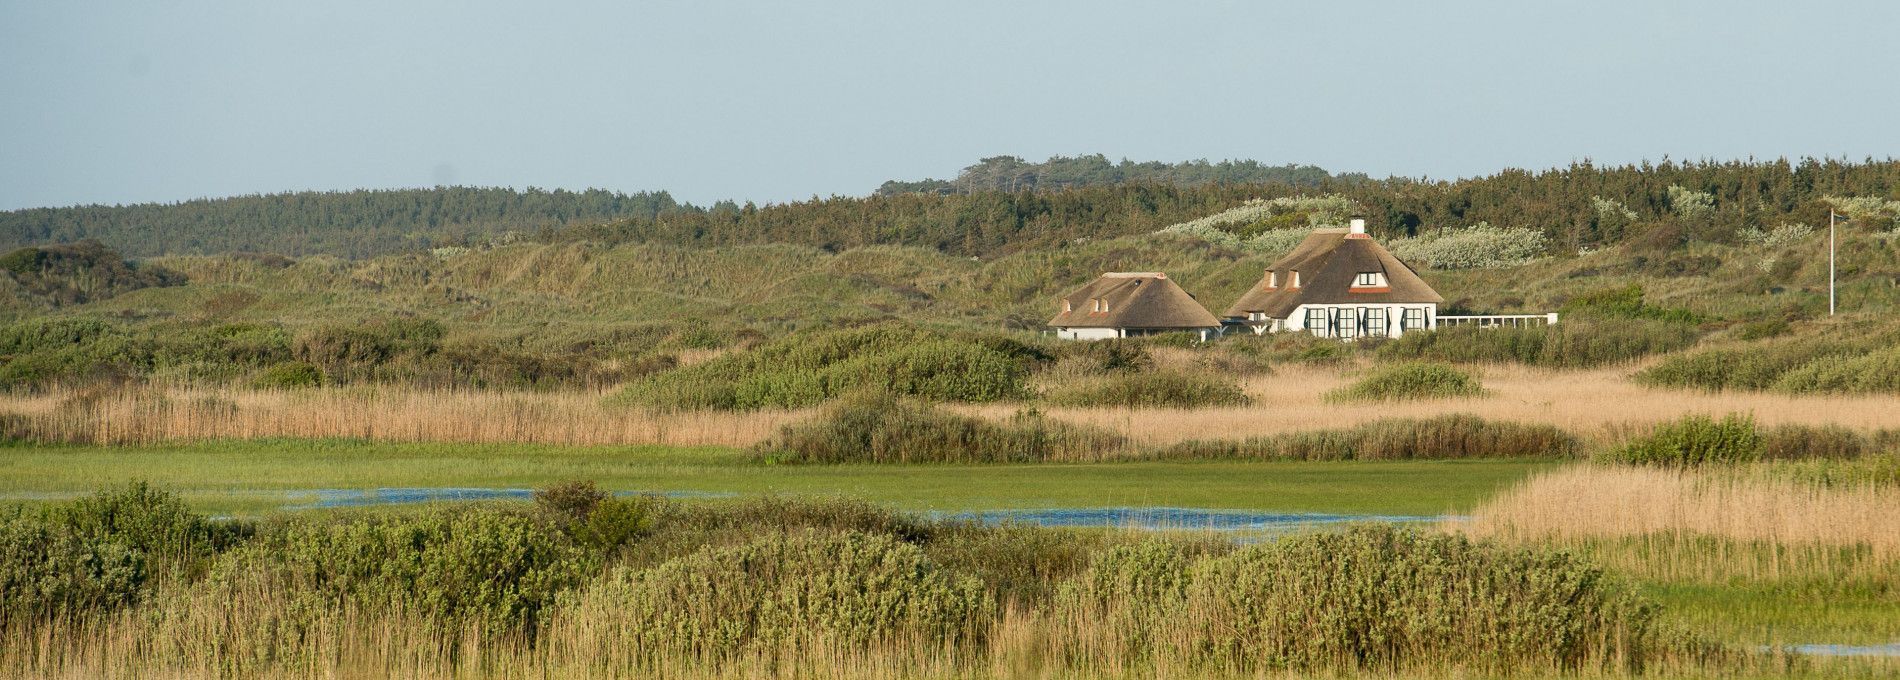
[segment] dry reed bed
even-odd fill
[[[496,392],[383,388],[334,388],[300,391],[177,388],[168,390],[132,389],[110,392],[57,392],[36,396],[0,397],[0,409],[25,416],[27,430],[42,440],[133,445],[179,441],[286,437],[480,443],[538,443],[576,445],[623,445],[646,444],[748,446],[777,432],[780,426],[806,418],[808,413],[794,411],[665,413],[602,404],[605,392]]]
[[[1324,402],[1320,395],[1349,383],[1350,370],[1297,366],[1279,368],[1275,374],[1245,379],[1246,393],[1255,400],[1250,406],[1193,409],[1141,408],[1045,408],[1044,413],[1070,423],[1102,427],[1126,435],[1139,444],[1166,445],[1194,439],[1232,439],[1320,429],[1344,428],[1383,418],[1423,418],[1450,413],[1468,413],[1490,420],[1551,424],[1598,444],[1614,441],[1650,425],[1694,413],[1718,415],[1734,412],[1751,413],[1764,427],[1785,424],[1838,425],[1865,432],[1900,427],[1900,396],[1798,396],[1756,393],[1714,393],[1650,388],[1628,381],[1629,368],[1580,371],[1560,371],[1514,366],[1487,366],[1478,371],[1490,396],[1394,403],[1342,404]],[[991,417],[1006,417],[1016,405],[967,407],[967,411]]]
[[[1522,540],[1622,539],[1655,536],[1702,536],[1782,546],[1831,546],[1863,548],[1877,561],[1900,560],[1900,487],[1874,485],[1829,487],[1793,481],[1729,474],[1628,467],[1581,465],[1544,473],[1502,493],[1475,512],[1460,528],[1478,536]]]

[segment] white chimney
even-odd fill
[[[1355,234],[1366,234],[1366,223],[1364,219],[1352,219],[1350,223],[1350,233]]]

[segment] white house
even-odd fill
[[[1354,219],[1350,229],[1317,229],[1289,254],[1270,265],[1260,281],[1224,313],[1230,322],[1249,327],[1256,333],[1303,331],[1330,338],[1397,337],[1410,330],[1437,328],[1438,306],[1444,300],[1412,270],[1366,234],[1363,220]]]
[[[1058,300],[1060,312],[1048,322],[1062,339],[1086,340],[1131,337],[1172,332],[1193,332],[1205,340],[1221,331],[1221,322],[1163,272],[1110,272]]]

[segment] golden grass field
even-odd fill
[[[144,444],[168,441],[286,437],[345,437],[371,440],[598,445],[652,444],[750,446],[776,433],[781,426],[810,416],[811,411],[654,412],[603,403],[610,390],[548,392],[431,390],[397,387],[349,387],[291,391],[232,388],[146,388],[116,391],[60,390],[34,395],[0,394],[0,411],[27,416],[36,432],[53,439],[91,443]],[[1349,383],[1356,368],[1288,366],[1271,373],[1242,379],[1253,405],[1191,409],[1042,407],[1053,418],[1118,431],[1136,444],[1165,445],[1193,439],[1233,439],[1308,430],[1348,427],[1383,418],[1420,418],[1449,413],[1468,413],[1494,420],[1547,423],[1596,442],[1612,441],[1653,424],[1691,414],[1750,413],[1761,424],[1838,425],[1861,431],[1900,428],[1900,396],[1801,396],[1765,393],[1712,393],[1644,387],[1627,379],[1634,367],[1561,371],[1512,366],[1488,366],[1477,369],[1489,394],[1482,397],[1391,403],[1328,403],[1320,395]],[[1000,419],[1021,410],[1023,403],[956,406],[959,411]]]
[[[1243,385],[1255,402],[1249,406],[1187,409],[1077,408],[1044,408],[1046,414],[1071,422],[1099,426],[1122,433],[1140,443],[1165,445],[1193,439],[1233,439],[1305,430],[1344,428],[1383,418],[1421,418],[1448,413],[1471,413],[1487,419],[1551,424],[1592,440],[1615,439],[1627,432],[1692,413],[1719,415],[1734,412],[1752,413],[1760,425],[1798,424],[1833,424],[1863,431],[1900,427],[1900,396],[1799,396],[1763,393],[1717,393],[1649,388],[1628,380],[1635,367],[1561,371],[1514,366],[1487,366],[1477,369],[1489,394],[1484,397],[1392,403],[1329,403],[1320,396],[1350,382],[1353,369],[1289,366],[1270,374],[1246,378]],[[1000,417],[1014,411],[1013,404],[972,407],[973,412]]]

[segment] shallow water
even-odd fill
[[[1789,645],[1767,648],[1771,650],[1784,650],[1790,653],[1823,656],[1884,657],[1900,657],[1900,642],[1883,645],[1859,645],[1813,644]]]
[[[409,487],[387,487],[371,489],[331,489],[297,490],[284,492],[287,497],[299,499],[314,497],[311,501],[286,505],[283,509],[292,510],[356,507],[380,505],[456,501],[511,500],[530,500],[533,495],[533,489],[517,488]],[[701,498],[730,496],[734,494],[703,492],[677,491],[666,492],[619,491],[616,496],[656,495],[674,498]]]
[[[936,517],[975,521],[987,524],[1020,523],[1054,527],[1092,527],[1155,530],[1201,530],[1231,532],[1273,531],[1361,522],[1396,523],[1436,522],[1452,518],[1448,516],[1362,515],[1354,514],[1296,513],[1168,507],[1109,507],[1105,508],[1060,508],[1017,510],[986,510],[943,513],[933,513]]]

